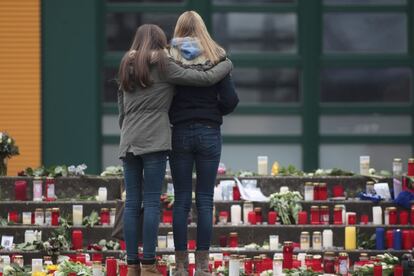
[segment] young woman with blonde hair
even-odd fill
[[[163,275],[158,272],[155,262],[155,251],[160,214],[160,199],[162,183],[164,179],[168,152],[171,148],[171,133],[168,112],[173,96],[175,84],[184,85],[207,86],[212,85],[222,79],[230,72],[232,65],[230,61],[224,61],[208,71],[197,71],[180,67],[167,57],[165,50],[167,43],[166,35],[158,26],[149,24],[138,27],[130,50],[126,52],[121,62],[118,75],[120,86],[118,94],[119,122],[121,133],[119,156],[123,161],[126,192],[126,198],[124,216],[124,233],[127,250],[128,276],[138,276]],[[144,207],[143,232],[143,260],[138,260],[138,232],[140,211],[142,203]]]
[[[197,174],[196,193],[197,223],[197,247],[195,255],[196,267],[195,276],[212,275],[209,271],[209,250],[211,242],[213,213],[213,197],[217,171],[221,154],[221,136],[220,127],[222,123],[222,116],[231,113],[239,102],[230,74],[221,81],[211,87],[176,86],[176,91],[170,111],[170,121],[173,125],[172,144],[172,152],[170,158],[170,163],[175,193],[175,199],[173,213],[173,227],[176,261],[176,270],[175,275],[188,275],[187,228],[187,220],[192,201],[192,174],[194,165]],[[207,70],[225,58],[226,53],[210,36],[200,15],[193,11],[187,11],[180,16],[175,27],[174,37],[171,43],[170,54],[178,64],[186,68],[196,68],[200,70]]]

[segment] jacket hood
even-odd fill
[[[189,37],[185,37],[183,38],[173,38],[171,41],[171,46],[172,48],[176,48],[179,53],[184,59],[188,60],[192,60],[198,57],[202,54],[203,50],[201,45],[198,39],[196,38]]]

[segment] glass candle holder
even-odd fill
[[[366,214],[362,214],[360,219],[360,223],[365,225],[369,223],[369,216]]]
[[[55,226],[59,225],[60,213],[60,209],[58,208],[52,208],[52,216],[51,225]]]
[[[73,225],[76,226],[82,226],[83,220],[83,205],[73,205],[73,214],[72,212],[73,220]]]
[[[329,225],[330,220],[329,211],[329,207],[327,206],[321,206],[320,209],[320,224],[327,225]]]
[[[409,160],[408,158],[408,165],[407,176],[414,176],[414,158],[410,158]]]
[[[241,196],[240,191],[237,185],[237,184],[232,188],[233,190],[233,199],[234,201],[238,201],[241,200]]]
[[[337,206],[335,206],[334,209],[334,223],[335,225],[339,225],[343,224],[342,215],[342,208]]]
[[[44,225],[45,214],[43,209],[41,208],[36,208],[35,211],[35,223],[36,225],[40,225],[40,226]]]
[[[300,239],[300,249],[303,250],[308,250],[310,247],[310,236],[309,232],[301,232]]]
[[[318,196],[319,200],[327,200],[328,198],[327,183],[321,182],[323,183],[319,183],[319,187]]]
[[[324,256],[323,262],[324,272],[328,274],[335,274],[335,256],[334,252],[326,252]]]
[[[319,189],[320,191],[319,187],[319,183],[318,182],[314,182],[316,183],[313,183],[314,187],[314,200],[320,200],[319,197]]]
[[[269,211],[268,214],[268,223],[269,225],[273,225],[276,224],[277,216],[277,212],[273,211]]]
[[[398,217],[399,217],[399,221],[400,225],[407,225],[409,220],[409,212],[405,210],[401,210]]]
[[[45,210],[44,217],[45,215],[44,224],[48,226],[52,225],[52,208],[46,208]]]
[[[253,203],[249,201],[245,201],[243,204],[243,219],[244,223],[248,223],[249,222],[249,218],[248,215],[250,211],[251,213],[254,209]]]
[[[72,233],[72,246],[74,250],[79,250],[83,248],[83,234],[81,230],[73,230]]]
[[[238,247],[238,233],[236,232],[231,232],[229,235],[229,247],[235,248]]]
[[[250,224],[255,225],[257,223],[256,220],[256,213],[253,211],[252,211],[248,213],[248,221]]]
[[[24,180],[17,180],[19,181],[15,181],[15,200],[20,201],[26,201],[27,199],[27,182]]]
[[[320,223],[320,219],[319,206],[311,206],[311,224],[314,225],[318,225]]]
[[[254,207],[254,211],[256,216],[256,224],[261,224],[262,222],[262,211],[261,207],[256,207],[255,209]]]
[[[220,247],[227,247],[227,236],[223,235],[220,235],[219,239],[219,243]]]
[[[303,225],[308,224],[308,215],[306,211],[302,211],[298,212],[298,223],[299,225]]]
[[[312,235],[312,248],[315,250],[321,250],[322,248],[322,236],[321,232],[317,231],[314,231]]]
[[[283,269],[292,269],[293,263],[293,242],[289,241],[285,241],[284,243],[283,250]]]
[[[306,182],[304,185],[304,200],[307,201],[313,201],[314,199],[314,186],[312,182]]]
[[[388,213],[389,219],[389,224],[392,225],[396,225],[397,223],[397,208],[395,207],[389,207],[389,215]]]
[[[107,271],[106,275],[109,276],[117,276],[117,260],[112,257],[107,257],[106,260],[106,271]]]
[[[43,194],[42,189],[43,183],[41,178],[39,177],[35,177],[33,181],[33,201],[42,201],[43,197],[42,199]]]
[[[56,200],[55,187],[55,179],[52,177],[47,177],[45,187],[46,185],[45,193],[46,193],[45,197],[47,201],[52,201]]]
[[[109,208],[101,208],[100,217],[100,221],[102,226],[103,225],[108,226],[110,222],[110,215]]]

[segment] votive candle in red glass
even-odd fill
[[[248,213],[248,221],[250,224],[255,225],[256,223],[256,213],[252,211]]]
[[[269,211],[268,214],[268,224],[274,225],[276,223],[277,217],[277,212],[273,211]]]
[[[412,245],[411,235],[410,230],[402,230],[402,235],[403,249],[406,250],[411,250],[413,246]]]
[[[227,236],[223,235],[220,235],[219,239],[219,243],[220,247],[227,247]]]
[[[127,276],[128,272],[128,265],[124,262],[120,262],[118,268],[119,266],[119,275],[122,276]]]
[[[320,224],[327,225],[329,225],[330,220],[329,211],[329,207],[327,206],[321,206],[320,210],[319,214],[320,212]]]
[[[362,214],[360,220],[361,220],[361,224],[365,224],[365,225],[369,223],[369,216],[366,214]]]
[[[298,223],[299,225],[303,225],[308,224],[308,215],[306,211],[302,211],[298,212]]]
[[[409,212],[405,210],[401,210],[403,211],[400,211],[399,216],[399,220],[401,225],[407,225],[409,220]]]
[[[322,259],[321,257],[317,258],[314,257],[313,259],[312,266],[312,270],[316,272],[321,272],[322,270]]]
[[[58,208],[52,208],[51,224],[52,226],[56,226],[59,225],[60,211],[60,209]]]
[[[100,217],[101,226],[102,225],[109,225],[110,221],[110,215],[109,208],[101,208]]]
[[[189,263],[188,268],[188,276],[194,276],[195,266],[195,264],[193,263]]]
[[[320,224],[320,215],[319,206],[311,206],[311,223],[312,225],[316,225]]]
[[[241,196],[240,191],[237,185],[233,186],[233,200],[236,201],[241,200]]]
[[[393,247],[393,230],[387,230],[386,233],[386,245],[387,249],[392,249]]]
[[[162,262],[158,262],[157,267],[158,271],[164,276],[167,276],[167,265],[166,263],[161,261]]]
[[[92,262],[97,261],[98,261],[102,262],[103,258],[103,254],[101,253],[93,253],[92,256]]]
[[[408,165],[407,176],[414,176],[414,158],[410,158],[408,161]]]
[[[321,200],[327,200],[328,198],[327,184],[325,183],[319,183],[318,199]]]
[[[222,260],[214,260],[214,269],[216,269],[223,265],[223,264]]]
[[[162,215],[163,219],[163,223],[167,224],[171,224],[172,222],[172,210],[163,210],[163,217]]]
[[[314,183],[314,194],[313,199],[316,200],[320,200],[319,194],[320,188],[319,184],[321,183]]]
[[[340,207],[334,207],[334,223],[335,225],[339,225],[343,224],[342,208]]]
[[[249,275],[253,273],[253,263],[251,258],[246,258],[244,264],[244,266],[245,274]]]
[[[284,242],[283,251],[283,263],[282,265],[283,269],[292,269],[293,265],[293,243],[290,241],[286,241]]]
[[[257,256],[258,257],[254,257],[253,261],[254,265],[255,274],[260,274],[262,271],[262,261],[261,257]]]
[[[400,265],[396,264],[395,266],[394,264],[394,276],[403,276],[403,267]]]
[[[382,265],[380,264],[375,264],[374,267],[374,276],[382,276]]]
[[[348,216],[348,224],[351,225],[355,225],[356,223],[356,214],[354,213],[349,213]]]
[[[414,203],[411,207],[410,218],[411,224],[414,225]]]
[[[256,216],[256,224],[261,224],[263,220],[262,219],[262,208],[260,207],[256,207],[255,209],[254,207],[254,211]]]
[[[19,215],[17,211],[9,211],[8,214],[8,222],[17,223],[19,222]]]
[[[188,249],[191,250],[195,250],[196,245],[196,241],[194,240],[188,240]]]
[[[229,235],[229,247],[235,248],[238,247],[238,236],[237,232],[231,232]]]
[[[86,258],[85,254],[79,253],[76,255],[76,261],[82,263],[82,264],[86,264]]]
[[[83,235],[81,230],[73,230],[72,233],[72,246],[74,250],[78,250],[83,248]]]
[[[27,182],[24,180],[19,180],[15,181],[15,200],[22,201],[26,201],[27,199]]]
[[[335,197],[343,197],[344,195],[344,189],[342,185],[336,185],[334,186],[333,187],[332,192],[332,196]]]
[[[307,269],[312,269],[313,267],[313,256],[311,255],[306,255],[305,258],[305,265]]]
[[[219,222],[222,223],[226,224],[228,222],[229,212],[227,211],[220,211],[219,214]]]
[[[389,224],[392,225],[396,225],[397,223],[397,208],[395,207],[389,207]]]
[[[106,275],[109,276],[117,276],[117,260],[115,258],[111,257],[107,257],[106,260],[106,271],[107,271]]]

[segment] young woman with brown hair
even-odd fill
[[[158,26],[146,24],[139,27],[136,33],[130,50],[124,55],[119,68],[119,76],[120,88],[118,93],[119,123],[121,130],[121,136],[119,150],[119,156],[123,161],[126,191],[126,199],[124,215],[124,234],[127,248],[128,276],[144,275],[161,275],[156,268],[155,259],[155,251],[160,214],[160,201],[161,189],[164,178],[168,151],[171,149],[171,132],[168,114],[174,91],[174,85],[210,86],[224,78],[230,71],[233,65],[227,60],[220,63],[209,71],[199,71],[182,68],[169,59],[165,51],[167,40],[165,34]],[[143,238],[143,260],[138,260],[138,243],[137,236],[140,211],[142,203],[144,207]]]
[[[195,253],[196,269],[195,276],[212,275],[209,271],[209,252],[212,232],[213,198],[216,176],[221,154],[221,137],[220,126],[222,122],[222,116],[231,113],[239,102],[230,74],[222,80],[211,87],[176,86],[176,91],[170,111],[170,120],[173,126],[172,151],[170,161],[175,193],[175,199],[173,213],[173,228],[177,270],[175,275],[184,276],[188,274],[187,229],[187,222],[188,214],[191,208],[192,194],[192,174],[194,165],[197,174],[196,193],[197,223],[197,248]],[[225,58],[226,53],[210,36],[201,17],[195,11],[187,11],[180,16],[176,25],[170,53],[177,63],[186,68],[195,68],[207,70]]]

